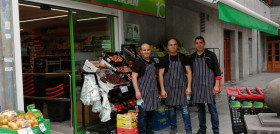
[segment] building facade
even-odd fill
[[[83,11],[84,12],[104,15],[110,17],[110,26],[109,31],[111,35],[113,50],[120,51],[122,44],[138,44],[146,42],[155,45],[166,45],[168,38],[177,38],[182,46],[190,52],[194,52],[194,38],[198,36],[204,36],[206,43],[206,47],[213,51],[217,54],[223,75],[224,82],[233,82],[245,79],[252,75],[265,71],[279,71],[280,67],[279,60],[280,56],[279,52],[280,36],[271,34],[254,29],[224,21],[219,18],[219,8],[216,0],[165,0],[165,3],[159,3],[155,4],[157,13],[151,14],[136,12],[132,12],[126,8],[115,8],[115,6],[108,7],[96,2],[101,0],[80,0],[85,2],[79,2],[79,0],[48,0],[2,0],[0,3],[1,14],[0,15],[1,32],[0,63],[0,105],[5,109],[24,110],[23,80],[22,67],[21,32],[19,4],[29,4],[33,6],[47,5],[56,8],[75,12]],[[233,0],[242,6],[267,19],[280,24],[280,3],[273,0],[268,3],[264,0]],[[127,36],[127,26],[130,24],[136,24],[139,28],[139,35],[136,41],[126,40]],[[137,0],[130,1],[118,0],[112,0],[115,2],[122,2],[131,6],[137,5]],[[89,55],[77,54],[77,59],[81,59]],[[165,15],[159,13],[163,8]],[[74,125],[75,131],[78,127]]]

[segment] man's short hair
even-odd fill
[[[149,45],[150,47],[150,44],[146,43],[142,43],[140,46],[140,50],[141,50],[143,45]]]
[[[205,42],[204,37],[201,36],[197,36],[195,39],[195,41],[200,39],[203,40],[204,44]]]
[[[175,40],[178,46],[179,46],[180,43],[179,40],[178,40],[175,38],[171,38],[167,41],[166,46],[168,46],[168,42],[171,40]]]

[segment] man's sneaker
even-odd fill
[[[198,131],[197,134],[206,134],[206,131]]]
[[[177,134],[178,131],[176,130],[172,130],[171,129],[170,134]]]

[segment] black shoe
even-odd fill
[[[154,134],[154,132],[152,131],[148,131],[147,134]]]
[[[219,132],[214,132],[214,134],[219,134]]]
[[[198,131],[197,134],[206,134],[206,131]]]

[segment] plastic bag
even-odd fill
[[[111,118],[111,109],[108,109],[103,107],[103,108],[100,113],[99,116],[101,118],[101,122],[106,122],[110,120]]]
[[[111,119],[111,114],[112,108],[111,110],[112,105],[110,102],[109,104],[108,95],[106,92],[102,92],[102,109],[99,115],[100,119],[101,117],[101,122],[106,122]]]
[[[102,99],[103,97],[102,102],[102,107],[105,108],[110,109],[111,111],[111,106],[108,99],[108,95],[105,93],[103,94],[102,95]]]
[[[99,91],[99,88],[94,88],[91,92],[91,97],[90,95],[91,100],[90,98],[91,104],[94,104],[92,103],[101,99]]]
[[[81,96],[80,98],[84,105],[91,105],[93,102],[101,99],[99,92],[99,89],[97,85],[96,84],[95,78],[93,74],[89,74],[84,76],[84,81],[82,89]]]
[[[100,112],[102,109],[102,105],[100,100],[93,102],[92,108],[92,112]]]

